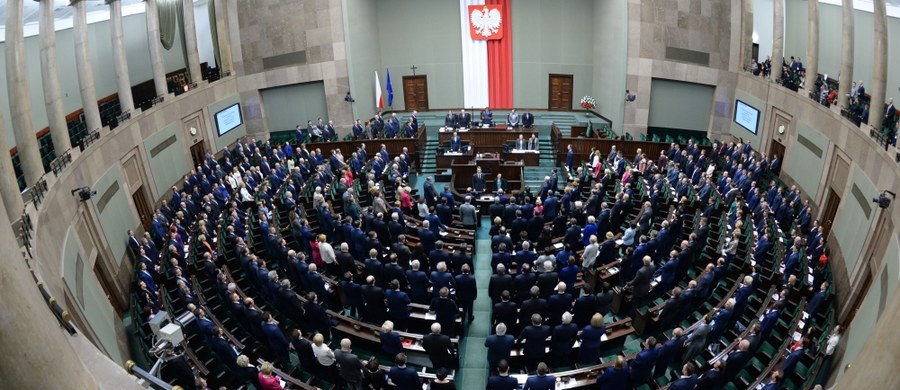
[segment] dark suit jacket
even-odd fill
[[[598,377],[596,381],[599,389],[624,390],[629,389],[629,372],[627,367],[621,369],[617,369],[613,367],[608,367],[601,376]]]
[[[390,369],[388,376],[398,389],[416,389],[422,387],[416,369],[409,367],[402,367],[395,366]]]
[[[496,367],[499,363],[500,360],[505,359],[509,360],[510,356],[510,351],[515,347],[515,340],[512,335],[507,334],[502,336],[494,335],[489,335],[485,341],[485,347],[488,349],[487,356],[488,363],[490,367]]]
[[[513,302],[508,301],[506,302],[499,302],[494,304],[492,313],[493,315],[494,323],[504,323],[509,329],[515,326],[517,319],[517,305]]]
[[[639,269],[630,283],[633,287],[633,295],[635,299],[642,298],[648,294],[650,290],[650,284],[653,278],[654,268],[652,264],[648,265],[645,265]]]
[[[341,377],[351,383],[358,383],[362,381],[362,373],[364,366],[357,356],[349,352],[345,352],[339,349],[334,352],[336,362],[338,363]]]
[[[452,368],[452,360],[453,346],[450,337],[442,334],[437,334],[431,333],[424,336],[422,344],[431,361],[434,368]]]
[[[529,325],[523,329],[518,338],[519,341],[524,341],[524,354],[527,359],[542,359],[545,354],[545,350],[547,342],[547,337],[549,337],[551,333],[549,326],[545,325],[537,326]]]
[[[470,274],[460,274],[455,277],[456,285],[456,297],[462,301],[474,301],[477,297],[476,279]]]
[[[697,384],[698,380],[696,375],[692,375],[688,377],[681,377],[673,382],[669,386],[669,390],[690,390],[694,389],[695,385]]]
[[[511,293],[515,292],[514,284],[514,280],[512,276],[508,274],[495,274],[491,276],[489,284],[489,294],[493,301],[498,302],[500,298],[502,291],[507,290]]]
[[[556,384],[556,379],[554,375],[546,375],[544,376],[536,375],[528,378],[522,390],[551,390],[555,388]]]
[[[493,375],[489,377],[487,384],[486,390],[518,390],[518,381],[513,377],[507,376]]]

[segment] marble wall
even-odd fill
[[[646,132],[650,107],[651,84],[653,77],[716,86],[715,94],[709,129],[711,136],[728,133],[733,94],[737,80],[732,71],[737,69],[739,42],[736,49],[732,35],[738,35],[741,28],[741,11],[731,2],[704,0],[679,0],[675,2],[663,0],[628,0],[628,64],[626,88],[637,95],[637,101],[625,105],[624,130],[635,135]],[[670,59],[666,52],[673,50],[689,50],[693,55],[708,56],[708,64]]]
[[[241,0],[228,3],[237,7],[238,34],[232,34],[232,45],[241,48],[233,52],[235,70],[239,77],[238,83],[248,134],[265,139],[268,132],[260,90],[275,87],[314,81],[324,81],[327,112],[321,114],[333,120],[339,129],[348,129],[352,124],[351,106],[342,100],[349,89],[349,82],[345,48],[344,26],[341,0],[320,0],[308,1],[286,0]],[[264,63],[298,52],[305,52],[305,61],[266,69]]]

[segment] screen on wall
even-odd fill
[[[216,113],[215,118],[218,135],[221,136],[236,128],[242,124],[242,117],[239,103],[236,103]]]
[[[740,100],[736,100],[734,114],[734,122],[743,127],[755,135],[758,130],[759,110],[751,106]]]

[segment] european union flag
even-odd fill
[[[386,83],[387,99],[387,105],[392,107],[392,103],[394,95],[391,80],[389,69],[387,69],[387,79]]]

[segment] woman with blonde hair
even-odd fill
[[[273,365],[269,362],[264,361],[261,365],[258,375],[258,379],[262,390],[282,390],[284,389],[280,384],[280,379],[273,375]]]
[[[316,333],[313,337],[313,344],[312,348],[322,373],[321,377],[335,381],[339,376],[335,355],[328,345],[324,343],[324,335],[320,333]]]
[[[397,354],[403,352],[403,346],[399,335],[393,332],[394,326],[393,322],[388,320],[383,323],[382,328],[382,332],[380,333],[381,351],[385,358],[389,360],[393,360]]]

